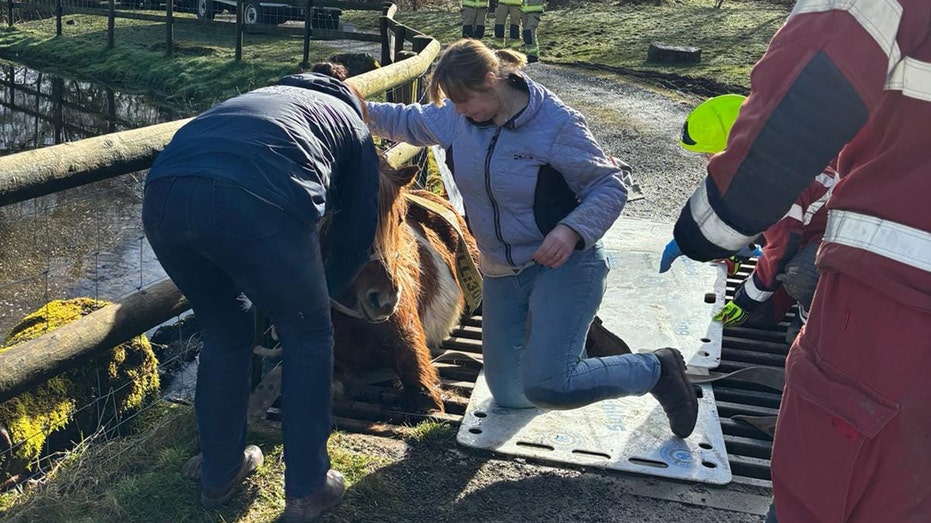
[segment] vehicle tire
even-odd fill
[[[215,14],[216,8],[212,0],[195,0],[195,11],[198,18],[204,20],[213,20]]]
[[[243,4],[243,25],[251,25],[264,23],[264,19],[262,17],[262,11],[258,3],[253,1],[248,1]]]

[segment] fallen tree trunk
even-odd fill
[[[87,357],[112,348],[190,309],[186,300],[172,282],[166,279],[129,296],[119,302],[104,307],[80,319],[35,339],[21,343],[0,354],[0,402],[8,400],[38,384],[78,365]]]

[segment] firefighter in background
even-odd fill
[[[785,217],[764,232],[764,247],[754,269],[744,282],[736,289],[734,297],[713,319],[723,322],[726,327],[739,326],[751,317],[758,323],[775,324],[782,320],[794,301],[798,307],[798,312],[787,329],[786,340],[791,344],[806,321],[818,279],[818,270],[815,264],[816,254],[821,243],[827,222],[827,203],[840,176],[832,167],[827,167],[801,194]]]
[[[527,61],[531,63],[539,61],[539,48],[536,34],[544,9],[545,0],[522,0],[521,10],[522,12],[522,21],[524,52],[527,56]]]
[[[736,289],[733,300],[728,302],[712,319],[724,322],[724,327],[736,327],[749,320],[753,323],[774,325],[782,320],[794,301],[798,306],[798,312],[787,329],[786,336],[787,342],[792,342],[805,322],[818,279],[818,271],[815,265],[815,256],[827,223],[827,202],[839,177],[833,166],[829,166],[803,191],[785,216],[763,233],[764,243],[754,270]],[[721,152],[726,146],[730,130],[746,97],[735,94],[728,94],[706,100],[691,112],[684,123],[680,144],[684,149],[709,155]],[[736,274],[745,258],[741,256],[733,256],[725,260],[729,275]],[[664,268],[668,269],[672,259],[664,252]],[[677,247],[674,239],[666,249],[675,252]]]
[[[521,10],[522,0],[498,0],[494,13],[495,17],[494,36],[493,47],[497,49],[502,49],[506,47],[517,50],[521,49],[522,43],[520,29],[522,14]],[[510,21],[508,38],[505,39],[505,23]]]
[[[786,363],[786,380],[772,452],[772,479],[775,507],[768,517],[769,522],[926,523],[931,520],[931,301],[931,154],[926,123],[931,119],[931,3],[926,0],[844,1],[799,0],[751,74],[752,90],[732,130],[726,150],[711,159],[705,179],[682,210],[674,229],[682,253],[698,261],[727,257],[785,215],[797,197],[835,156],[842,178],[828,202],[828,222],[817,258],[820,277],[807,324],[790,349]]]
[[[472,38],[480,40],[484,37],[485,23],[489,6],[489,0],[462,0],[462,38]]]

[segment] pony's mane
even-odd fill
[[[400,195],[405,185],[396,179],[397,172],[387,166],[382,166],[379,179],[378,202],[378,221],[373,247],[375,255],[380,258],[388,274],[401,291],[402,295],[417,296],[419,291],[418,284],[405,267],[417,266],[417,245],[410,234],[404,234],[406,226],[405,219],[408,209],[407,200]]]

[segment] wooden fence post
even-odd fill
[[[426,35],[415,35],[412,40],[412,49],[415,53],[419,54],[424,51],[434,38]],[[414,102],[418,102],[423,97],[426,86],[423,81],[423,75],[412,82]]]
[[[243,10],[244,4],[243,0],[237,0],[236,25],[235,61],[239,63],[242,59],[243,34],[244,28],[244,15]]]
[[[8,25],[11,29],[12,28],[14,24],[13,22],[14,10],[13,4],[13,0],[8,0]]]
[[[166,56],[170,57],[173,56],[173,8],[174,0],[166,0]]]
[[[107,47],[108,49],[112,49],[115,44],[115,0],[109,0],[108,26],[107,33],[108,40]]]
[[[309,60],[309,43],[312,36],[312,21],[314,0],[306,0],[305,10],[304,31],[303,54],[301,65],[301,68],[306,71],[310,67]]]
[[[395,27],[393,40],[394,44],[393,49],[394,56],[393,57],[392,63],[405,59],[406,55],[402,55],[404,48],[407,35],[407,27],[403,25],[399,24]]]
[[[56,0],[56,36],[62,36],[62,24],[63,8],[63,4],[62,0]]]
[[[389,25],[389,19],[385,16],[381,16],[379,19],[379,29],[381,40],[381,52],[380,63],[382,67],[392,64],[392,57],[390,45],[390,41],[391,35]]]

